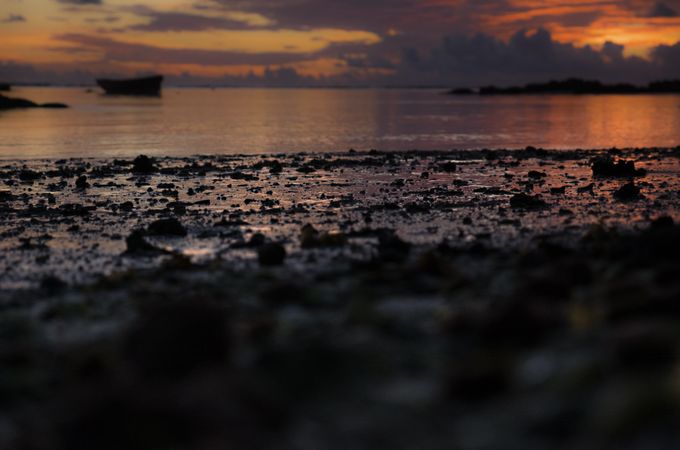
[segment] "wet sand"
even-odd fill
[[[680,382],[678,376],[680,299],[680,149],[544,151],[530,148],[520,151],[383,152],[109,160],[91,159],[5,161],[0,164],[0,319],[3,338],[0,348],[0,447],[40,449],[143,448],[359,448],[530,448],[539,446],[648,448],[680,445]]]

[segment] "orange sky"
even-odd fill
[[[578,0],[561,1],[541,0],[500,0],[493,2],[476,2],[469,0],[348,0],[344,2],[321,0],[300,9],[301,1],[281,0],[274,6],[268,1],[193,0],[1,0],[0,12],[0,60],[59,69],[86,68],[91,71],[117,71],[121,72],[160,71],[177,74],[185,72],[207,76],[253,72],[259,75],[268,67],[291,67],[306,75],[334,75],[339,73],[390,70],[378,67],[352,67],[340,53],[357,58],[379,58],[398,64],[400,56],[399,47],[406,42],[425,45],[451,33],[483,33],[506,40],[520,29],[546,28],[557,41],[598,48],[609,40],[625,46],[626,55],[647,56],[651,48],[661,44],[673,45],[680,40],[680,1],[670,0],[663,3],[641,0],[616,1]]]

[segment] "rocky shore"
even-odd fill
[[[0,164],[0,447],[21,449],[248,448],[306,449],[591,448],[672,448],[680,445],[680,278],[680,149],[654,149],[547,151],[530,147],[524,150],[200,156],[185,158],[90,159],[6,161]]]

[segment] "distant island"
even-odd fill
[[[451,95],[514,95],[537,94],[619,94],[680,93],[680,80],[665,80],[653,82],[644,87],[626,83],[610,84],[605,84],[599,81],[572,78],[561,81],[550,81],[546,83],[534,83],[523,86],[505,87],[487,86],[476,89],[466,88],[456,88],[447,93]]]

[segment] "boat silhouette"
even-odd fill
[[[149,77],[126,79],[97,79],[96,82],[108,95],[129,95],[152,96],[156,96],[160,95],[163,76],[153,76]]]

